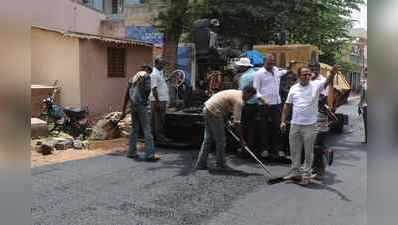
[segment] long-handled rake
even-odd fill
[[[257,157],[247,146],[243,146],[244,150],[248,152],[252,157],[252,158],[256,160],[264,170],[270,178],[267,182],[269,185],[279,183],[284,181],[286,180],[282,177],[274,177],[272,174],[265,166]],[[233,132],[231,121],[227,121],[227,127],[226,125],[227,130],[236,141],[241,142],[239,137]]]

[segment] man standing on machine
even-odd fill
[[[275,60],[273,55],[269,55],[265,64],[263,68],[259,69],[256,73],[253,83],[253,87],[257,89],[257,97],[261,99],[265,99],[265,104],[262,105],[261,111],[263,111],[263,121],[266,125],[263,134],[265,134],[264,138],[269,143],[265,146],[263,146],[263,151],[262,156],[266,158],[271,156],[271,158],[282,157],[286,156],[281,144],[281,134],[279,126],[281,119],[281,111],[282,103],[280,95],[280,83],[281,77],[287,75],[289,71],[284,69],[280,69],[275,66]],[[289,68],[291,67],[289,64]]]

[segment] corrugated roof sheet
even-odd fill
[[[82,39],[92,40],[92,39],[101,41],[106,42],[117,43],[124,44],[139,45],[144,46],[153,47],[153,44],[148,42],[140,41],[136,40],[119,38],[101,35],[92,34],[84,33],[79,32],[65,31],[58,29],[49,28],[38,26],[33,26],[31,27],[48,31],[55,32],[62,34],[63,36]]]

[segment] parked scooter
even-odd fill
[[[85,109],[69,107],[63,107],[55,103],[55,95],[58,88],[55,88],[53,92],[49,94],[49,96],[42,101],[43,107],[42,113],[40,114],[40,118],[46,120],[49,125],[50,133],[58,134],[62,131],[70,135],[74,138],[82,136],[82,139],[85,139],[89,137],[91,130],[89,127],[88,113],[88,108]],[[53,85],[56,86],[57,82]]]

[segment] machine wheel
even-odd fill
[[[330,124],[330,131],[333,133],[341,134],[343,131],[343,129],[345,124],[348,124],[348,120],[346,115],[342,114],[336,114],[336,116],[338,119],[337,121]]]

